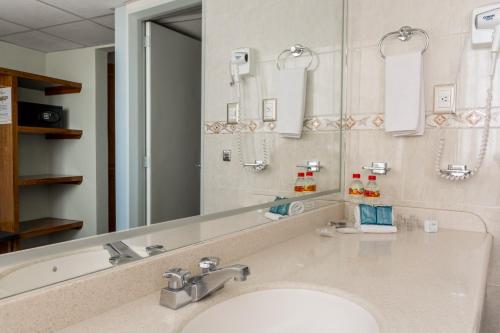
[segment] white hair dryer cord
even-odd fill
[[[460,181],[470,179],[478,172],[482,165],[486,154],[488,145],[493,97],[493,87],[498,59],[500,44],[500,26],[495,29],[494,40],[491,53],[491,60],[489,78],[489,88],[487,92],[487,99],[483,130],[479,152],[477,156],[475,164],[470,173],[457,176],[446,173],[441,170],[442,159],[445,146],[445,139],[442,134],[439,141],[438,151],[435,162],[436,173],[442,178],[454,181]]]

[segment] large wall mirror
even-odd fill
[[[33,50],[11,38],[0,37],[0,49],[13,53],[27,52],[25,56],[0,59],[0,95],[8,90],[13,117],[10,123],[0,117],[1,146],[12,148],[12,164],[2,164],[2,172],[11,172],[0,180],[1,209],[0,216],[0,298],[121,264],[228,233],[273,221],[273,214],[295,215],[333,201],[342,188],[342,115],[344,95],[345,5],[343,0],[322,1],[281,0],[277,1],[215,0],[140,0],[121,4],[110,14],[85,19],[115,32],[106,45],[75,44],[64,49]],[[55,107],[50,114],[57,114],[60,105],[66,121],[57,128],[48,129],[36,122],[30,126],[19,123],[23,107],[35,107],[18,102]],[[45,278],[20,284],[20,276],[37,271]],[[86,263],[71,272],[63,268],[65,260]],[[277,210],[275,200],[288,205],[286,212]]]

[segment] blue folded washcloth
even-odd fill
[[[290,206],[290,203],[286,204],[283,204],[274,206],[269,209],[269,212],[276,214],[283,215],[283,216],[288,215],[288,211]],[[287,198],[285,197],[276,197],[275,201],[284,200]]]
[[[377,224],[380,225],[387,225],[392,226],[393,224],[393,220],[392,215],[393,215],[391,206],[378,206],[376,207],[377,217]]]
[[[363,204],[359,204],[360,218],[360,225],[384,225],[393,226],[392,211],[392,206],[374,206]]]

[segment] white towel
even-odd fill
[[[395,233],[397,232],[397,228],[396,226],[376,225],[361,225],[360,228],[361,232],[366,233]]]
[[[288,214],[289,216],[293,216],[301,214],[305,211],[305,206],[303,202],[301,201],[297,201],[291,203],[288,210]]]
[[[385,62],[385,131],[397,136],[408,136],[423,135],[425,127],[425,110],[424,91],[423,68],[423,60],[421,52],[411,53],[391,56],[387,56]]]
[[[282,215],[269,212],[267,212],[263,215],[267,218],[271,220],[275,220],[273,221],[279,220],[285,217],[285,216]]]
[[[276,131],[279,133],[281,137],[300,139],[302,133],[305,110],[306,99],[307,71],[303,68],[298,68],[296,69],[283,69],[279,70],[277,84],[278,82],[277,122]]]

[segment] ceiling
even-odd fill
[[[114,43],[114,9],[130,1],[122,0],[0,0],[0,40],[6,42],[20,46],[44,52],[51,52]]]

